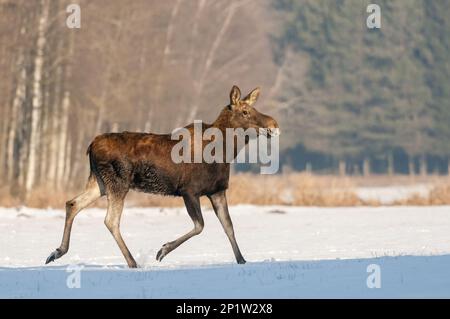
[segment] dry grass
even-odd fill
[[[363,176],[359,176],[343,177],[349,179],[354,187],[379,187],[396,185],[400,185],[404,186],[422,184],[431,184],[435,185],[450,182],[449,176],[437,175],[428,175],[424,176],[418,175],[391,175],[393,176],[385,175],[372,175],[368,177]]]
[[[43,187],[38,187],[33,191],[31,192],[25,202],[26,206],[42,208],[53,207],[53,208],[60,207],[62,208],[65,207],[65,202],[69,199],[76,195],[72,192],[55,191],[57,190],[50,191]]]
[[[410,185],[420,183],[425,183],[434,185],[428,196],[413,195],[406,199],[395,202],[391,205],[450,205],[450,177],[431,176],[427,178],[402,176],[372,176],[368,178],[358,177],[321,176],[304,173],[292,173],[284,175],[267,175],[237,174],[232,176],[227,194],[230,204],[279,205],[322,206],[356,206],[360,205],[379,206],[379,202],[375,200],[369,201],[363,201],[357,195],[355,189],[362,186]],[[5,187],[0,189],[0,207],[16,207],[22,205],[43,208],[51,207],[56,208],[63,208],[67,200],[73,198],[77,192],[50,191],[42,187],[36,189],[24,200],[11,196],[9,190]],[[125,203],[129,206],[149,206],[174,207],[183,206],[182,198],[159,196],[130,192]],[[104,198],[93,204],[98,207],[106,207],[106,201]],[[203,197],[201,205],[210,206],[209,201]]]
[[[261,175],[239,174],[232,177],[230,183],[230,188],[228,191],[228,197],[231,204],[237,204],[241,203],[261,205],[291,205],[314,206],[352,206],[362,204],[362,203],[353,190],[353,185],[350,179],[328,176],[316,176],[304,173],[293,173],[288,175]]]
[[[4,187],[0,188],[0,206],[3,207],[17,207],[21,205],[21,202],[19,198],[11,196],[11,195],[8,188],[7,187]]]
[[[352,184],[348,178],[312,176],[314,175],[296,173],[287,175],[266,175],[238,174],[231,177],[229,189],[227,193],[230,204],[281,205],[330,206],[350,206],[363,204],[352,190]],[[42,208],[51,207],[65,207],[65,201],[76,196],[75,192],[54,192],[41,187],[31,192],[25,201],[12,197],[6,189],[0,191],[0,206],[9,207],[23,205]],[[153,206],[172,207],[183,206],[182,198],[175,197],[159,196],[130,192],[127,198],[127,205],[136,206]],[[107,202],[103,199],[96,202],[94,206],[105,207]],[[208,199],[202,199],[202,205],[209,205]]]
[[[428,195],[424,197],[417,194],[415,194],[408,198],[400,201],[396,201],[393,205],[407,205],[416,206],[439,205],[450,205],[450,182],[445,183],[440,183],[434,186],[433,187]]]

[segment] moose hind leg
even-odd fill
[[[90,175],[85,191],[81,194],[71,200],[66,202],[66,214],[65,223],[62,241],[60,247],[50,254],[46,261],[46,265],[47,264],[61,257],[66,254],[69,248],[70,239],[72,226],[74,219],[79,212],[99,198],[101,197],[101,193],[95,175]]]
[[[222,225],[227,236],[231,244],[236,260],[238,264],[242,264],[247,263],[241,253],[235,238],[234,230],[231,218],[229,214],[226,196],[224,191],[222,191],[209,196],[209,198],[212,204],[214,210],[219,220]]]
[[[123,209],[125,195],[116,195],[115,196],[113,192],[112,195],[108,195],[108,209],[107,214],[105,220],[105,224],[108,229],[111,233],[118,245],[130,268],[137,268],[137,264],[129,250],[126,245],[121,235],[120,230],[120,221]]]
[[[189,215],[194,223],[194,227],[191,231],[177,239],[171,242],[164,244],[157,254],[156,259],[160,261],[169,253],[173,250],[192,237],[201,233],[204,227],[204,222],[201,211],[200,201],[198,197],[193,196],[189,195],[185,195],[183,198]]]

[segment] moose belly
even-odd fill
[[[131,188],[142,192],[149,193],[167,195],[177,195],[177,189],[174,182],[167,173],[158,168],[158,169],[151,165],[144,165],[135,167],[131,183]]]

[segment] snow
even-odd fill
[[[192,224],[184,208],[125,208],[121,228],[123,237],[142,269],[128,269],[118,247],[103,223],[105,209],[89,209],[80,213],[74,224],[69,252],[54,263],[44,266],[45,258],[60,244],[65,216],[62,210],[16,209],[0,209],[0,297],[13,298],[21,297],[38,298],[54,297],[63,298],[85,297],[90,298],[276,298],[323,297],[327,298],[450,297],[450,207],[353,207],[332,208],[240,205],[230,208],[237,239],[247,264],[237,265],[227,238],[212,210],[204,207],[205,228],[202,234],[191,239],[172,252],[160,263],[155,260],[156,253],[165,242],[173,240],[191,229]],[[369,275],[367,267],[372,264],[380,265],[381,288],[368,288],[366,281]],[[80,273],[80,288],[69,288],[66,281],[75,273],[67,272],[67,266],[83,267]]]
[[[433,184],[414,184],[410,185],[397,185],[385,186],[373,187],[375,186],[367,187],[360,187],[356,188],[356,193],[359,198],[366,201],[373,200],[378,202],[384,205],[392,204],[398,201],[405,200],[412,197],[416,195],[417,196],[425,198],[428,196],[433,187]]]

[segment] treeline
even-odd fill
[[[62,13],[63,1],[43,1],[4,1],[0,2],[1,16],[1,75],[1,114],[0,173],[2,177],[3,185],[9,185],[13,194],[25,193],[35,186],[37,180],[42,180],[56,188],[65,185],[70,178],[70,155],[73,139],[69,137],[69,126],[71,95],[70,87],[74,40],[72,34],[62,37],[61,30],[53,26],[64,24]]]
[[[48,191],[48,197],[55,191],[78,189],[85,183],[89,166],[86,156],[86,148],[95,135],[105,132],[126,130],[135,131],[169,132],[196,119],[212,121],[227,101],[230,88],[235,83],[248,90],[258,84],[269,89],[275,66],[272,62],[270,40],[265,34],[265,29],[258,27],[258,21],[264,20],[266,6],[254,6],[259,1],[251,0],[228,1],[136,0],[130,2],[105,0],[77,1],[81,9],[81,29],[71,29],[66,26],[67,6],[74,2],[69,0],[0,0],[0,158],[1,189],[25,199],[31,190],[41,188]]]
[[[373,170],[379,173],[424,173],[437,172],[446,173],[450,147],[450,35],[450,1],[444,0],[427,1],[423,0],[382,0],[375,2],[381,7],[381,29],[368,29],[366,24],[367,6],[372,1],[358,0],[329,1],[325,0],[280,0],[273,3],[273,7],[285,17],[282,30],[276,39],[277,43],[276,59],[281,70],[286,69],[278,80],[283,88],[277,98],[283,108],[282,113],[288,127],[290,151],[286,152],[286,160],[298,168],[307,165],[295,160],[301,156],[304,163],[306,157],[315,158],[310,164],[315,168],[332,171],[368,173]]]
[[[210,122],[228,101],[228,92],[233,84],[238,84],[245,92],[261,85],[262,95],[257,108],[277,118],[282,130],[282,163],[295,169],[342,173],[371,173],[446,172],[450,149],[450,36],[450,0],[377,0],[381,8],[381,29],[368,30],[366,24],[366,0],[135,0],[127,2],[119,0],[78,0],[81,10],[81,29],[69,29],[66,25],[68,0],[0,0],[0,188],[24,199],[34,189],[41,187],[49,191],[76,189],[84,184],[88,168],[84,150],[95,135],[109,131],[142,131],[167,132],[198,119]]]

